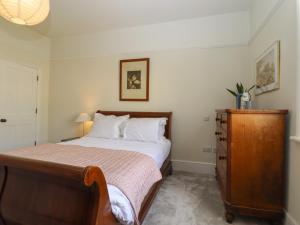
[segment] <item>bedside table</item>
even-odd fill
[[[72,137],[74,138],[70,138],[62,139],[61,142],[65,142],[75,140],[80,138],[82,137]]]

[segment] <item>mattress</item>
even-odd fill
[[[133,141],[129,141],[121,139],[111,139],[88,137],[83,137],[83,138],[61,143],[59,144],[70,145],[77,145],[85,147],[95,147],[108,149],[115,150],[124,150],[133,151],[145,154],[153,158],[159,168],[161,167],[168,156],[170,152],[171,147],[171,143],[168,139],[160,143],[145,142]],[[108,184],[108,189],[112,210],[113,213],[120,223],[124,225],[134,225],[134,213],[131,205],[129,201],[122,191],[115,186]]]

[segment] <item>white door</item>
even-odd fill
[[[15,64],[0,61],[0,152],[22,147],[33,146],[35,145],[36,139],[37,97],[38,73],[35,69]]]

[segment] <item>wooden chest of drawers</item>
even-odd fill
[[[287,110],[216,110],[216,144],[217,148],[216,159],[216,174],[225,206],[226,212],[225,214],[227,222],[231,223],[237,214],[264,218],[276,222],[282,220],[283,214],[284,194],[285,182],[284,178],[285,142],[285,123]]]

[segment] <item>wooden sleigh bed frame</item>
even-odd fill
[[[84,168],[36,160],[0,155],[0,225],[115,225],[119,224],[112,213],[105,177],[100,168],[91,166]],[[106,115],[129,115],[133,118],[141,118],[146,117],[155,118],[164,117],[168,118],[165,135],[169,139],[171,139],[171,126],[172,112],[135,112],[113,111],[97,111]],[[138,217],[141,223],[142,223],[161,185],[162,181],[160,181],[151,188],[144,200]],[[169,153],[161,169],[164,178],[173,172]]]

